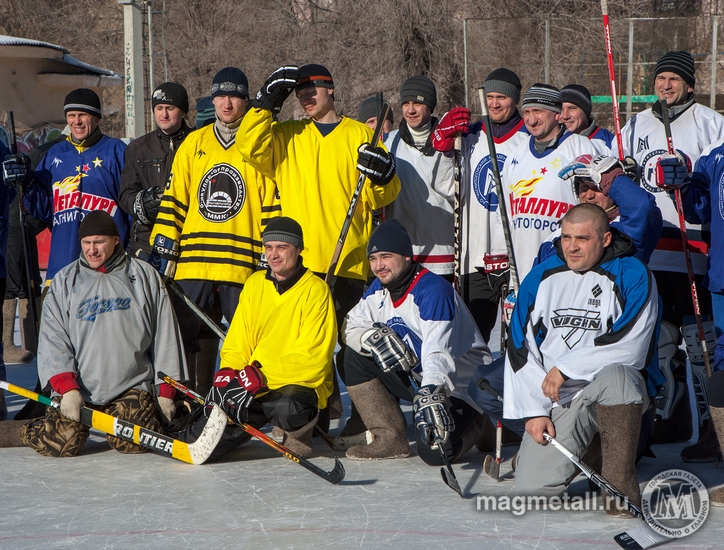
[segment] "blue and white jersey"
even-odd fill
[[[467,387],[476,368],[493,360],[490,351],[467,308],[448,282],[426,269],[422,269],[415,277],[404,295],[394,302],[377,278],[370,286],[358,304],[349,312],[346,322],[346,343],[358,353],[362,353],[361,340],[364,334],[372,328],[374,323],[383,323],[394,330],[421,361],[415,372],[422,377],[421,385],[445,385],[452,395],[463,400],[480,412],[478,407],[468,394]]]
[[[598,151],[602,155],[612,156],[612,151],[613,142],[615,139],[615,135],[608,130],[597,126],[587,137]]]
[[[621,364],[642,370],[651,362],[655,348],[655,330],[658,312],[658,296],[655,280],[647,267],[632,255],[632,241],[619,235],[606,250],[600,263],[589,271],[581,272],[572,271],[558,254],[532,269],[521,285],[511,323],[505,365],[505,388],[504,417],[513,419],[549,415],[552,408],[570,402],[605,367],[612,364]],[[544,395],[541,386],[546,375],[554,366],[568,378],[559,391],[560,400],[554,403]]]

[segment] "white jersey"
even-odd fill
[[[663,217],[664,227],[659,241],[649,263],[650,270],[686,273],[686,268],[681,239],[679,220],[675,205],[667,193],[656,186],[655,171],[657,159],[668,151],[663,123],[657,119],[650,108],[631,118],[622,130],[622,138],[625,154],[634,158],[641,169],[641,186],[654,195]],[[694,165],[704,149],[714,142],[724,138],[724,117],[716,112],[704,106],[695,103],[671,122],[671,130],[674,148],[683,151],[691,160]],[[706,274],[708,248],[703,237],[701,225],[686,224],[694,272],[701,275]],[[614,155],[619,148],[614,143]]]
[[[442,275],[452,274],[454,269],[453,241],[454,237],[453,209],[454,195],[454,161],[440,152],[428,156],[403,140],[397,129],[386,136],[385,143],[387,149],[396,158],[396,173],[401,182],[401,191],[388,209],[388,219],[396,218],[407,229],[412,241],[415,260],[433,272]]]
[[[547,149],[540,155],[536,150],[532,136],[522,143],[510,154],[502,175],[503,186],[507,193],[506,200],[512,228],[512,240],[519,280],[523,280],[532,267],[540,246],[544,242],[558,229],[560,218],[572,207],[578,203],[571,182],[562,180],[558,176],[559,171],[577,157],[584,154],[597,155],[597,150],[588,138],[565,131],[559,140],[555,148]]]
[[[482,123],[478,123],[463,137],[461,183],[461,274],[468,274],[484,267],[484,254],[507,254],[500,215],[498,208],[498,197],[493,176],[487,139]],[[527,139],[529,135],[522,120],[507,134],[494,140],[499,169],[502,173],[507,157],[519,144]]]

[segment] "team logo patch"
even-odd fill
[[[644,137],[646,138],[638,138],[637,150],[636,151],[637,154],[648,149],[649,147],[648,142],[649,136]]]
[[[223,163],[213,166],[202,178],[198,190],[199,211],[203,218],[210,222],[223,223],[235,217],[241,210],[245,202],[246,194],[245,183],[239,171],[231,165]]]
[[[723,173],[719,180],[718,189],[717,191],[719,212],[721,217],[724,218],[724,175]]]
[[[95,321],[97,316],[104,313],[121,310],[126,310],[130,309],[130,305],[131,299],[128,297],[124,298],[120,297],[102,299],[98,296],[93,296],[95,297],[84,300],[77,309],[76,318],[82,321]]]
[[[569,349],[573,349],[580,341],[584,335],[586,331],[599,331],[602,325],[600,316],[600,312],[573,308],[554,310],[555,315],[551,319],[552,326],[556,329],[570,329],[561,336]]]
[[[656,163],[661,155],[667,154],[667,150],[660,149],[656,149],[649,152],[643,159],[641,163],[643,175],[642,173],[641,183],[646,190],[652,193],[659,193],[664,191],[656,185]]]
[[[499,202],[495,186],[490,155],[486,155],[478,164],[475,169],[472,180],[473,191],[479,203],[486,209],[492,212],[497,211]],[[496,153],[499,169],[502,169],[507,157],[504,154]]]
[[[419,358],[421,357],[422,341],[419,335],[418,335],[407,326],[402,318],[398,316],[387,320],[385,324],[390,328],[395,331],[410,349],[414,351],[415,355]],[[418,371],[422,371],[422,365],[421,363],[413,370]]]

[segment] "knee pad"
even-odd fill
[[[82,450],[89,435],[89,427],[61,416],[58,408],[48,407],[44,417],[36,419],[23,430],[22,437],[22,442],[43,456],[62,457],[76,456]]]
[[[157,415],[155,404],[153,398],[148,392],[138,389],[132,389],[106,406],[104,412],[118,418],[157,432],[162,428]],[[146,449],[136,444],[111,435],[106,435],[108,444],[117,451],[126,454],[137,454],[146,452]]]
[[[691,367],[693,386],[699,418],[699,424],[709,420],[708,399],[706,387],[707,378],[703,347],[699,335],[697,324],[694,316],[685,316],[684,325],[681,330],[685,341],[687,353]],[[704,320],[703,325],[709,361],[712,365],[714,361],[714,352],[716,345],[716,338],[714,324],[711,320]]]

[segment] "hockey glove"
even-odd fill
[[[30,173],[30,160],[28,156],[22,153],[18,153],[14,155],[10,154],[5,157],[2,164],[3,174],[3,180],[6,185],[10,187],[15,187],[19,185],[25,185]]]
[[[429,446],[438,445],[444,445],[448,440],[451,432],[456,428],[447,404],[447,398],[443,386],[426,385],[419,389],[413,400],[414,420],[420,440]]]
[[[133,205],[133,213],[143,225],[151,225],[155,222],[164,191],[162,187],[156,186],[149,189],[144,190],[137,193]]]
[[[368,331],[363,335],[361,345],[362,351],[372,355],[376,363],[384,372],[397,371],[409,372],[419,364],[419,360],[415,355],[407,346],[395,331],[382,323],[374,323],[375,328]]]
[[[214,404],[218,404],[226,413],[230,417],[238,423],[244,423],[246,410],[257,393],[268,390],[260,369],[261,365],[256,361],[239,371],[229,368],[222,368],[215,375],[212,387],[208,393],[204,412],[205,416],[209,416]]]
[[[640,168],[636,161],[633,157],[627,156],[621,161],[620,161],[625,174],[625,175],[637,184],[639,184],[640,180]]]
[[[573,178],[574,184],[574,191],[578,196],[578,191],[576,184],[576,180],[580,178],[595,183],[602,192],[607,193],[614,179],[619,176],[624,174],[620,161],[615,157],[600,155],[593,157],[587,154],[580,156],[559,171],[558,175],[561,179],[566,180]]]
[[[691,160],[686,154],[679,150],[674,155],[668,154],[663,155],[657,160],[656,167],[656,185],[663,190],[670,191],[680,188],[689,183],[692,169]]]
[[[450,152],[454,147],[454,142],[456,134],[467,134],[469,130],[470,118],[470,111],[465,107],[457,107],[444,114],[438,123],[433,133],[432,144],[435,150],[442,152]]]
[[[252,106],[254,107],[268,110],[275,114],[280,112],[286,99],[294,90],[300,78],[300,72],[298,67],[294,65],[290,65],[281,67],[272,73],[267,79],[252,101]]]
[[[368,177],[373,184],[380,186],[385,185],[391,181],[395,174],[395,164],[394,157],[382,148],[378,147],[374,147],[368,143],[364,143],[358,149],[358,156],[357,169],[363,174]]]
[[[152,265],[160,274],[163,279],[170,278],[174,276],[176,264],[179,257],[179,247],[177,243],[171,239],[160,234],[157,234],[154,240],[151,253],[148,259],[148,263]]]
[[[80,413],[81,409],[84,405],[84,402],[78,389],[73,389],[63,394],[60,405],[60,411],[63,416],[75,422],[80,422]]]
[[[484,269],[490,288],[498,292],[501,292],[502,287],[507,284],[509,276],[510,268],[509,258],[507,254],[501,254],[493,255],[485,253],[483,259],[484,265]]]

